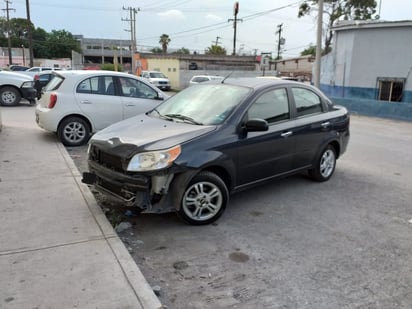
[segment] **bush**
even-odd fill
[[[114,71],[115,71],[115,69],[114,64],[103,64],[100,66],[101,70]],[[123,69],[121,65],[119,64],[118,63],[117,69],[118,70],[116,71],[123,72]]]

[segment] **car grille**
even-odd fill
[[[158,83],[162,85],[166,85],[169,84],[165,81],[159,81]]]
[[[116,172],[125,173],[125,171],[123,167],[122,158],[118,156],[110,154],[100,149],[94,145],[92,145],[89,152],[89,160],[94,162],[106,168],[116,171]]]

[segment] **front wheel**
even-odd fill
[[[90,136],[90,130],[89,126],[85,120],[81,118],[77,117],[69,117],[62,121],[58,128],[57,134],[61,142],[66,146],[78,146],[86,144]]]
[[[220,177],[213,173],[209,172],[201,172],[192,179],[185,190],[182,198],[180,208],[177,214],[185,221],[194,225],[202,225],[209,224],[217,220],[221,216],[225,209],[229,199],[229,194],[226,185]]]
[[[334,148],[329,144],[321,153],[318,159],[314,168],[309,170],[309,176],[313,179],[319,182],[323,182],[329,180],[332,176],[334,172],[336,164],[336,152]]]
[[[9,86],[5,86],[0,89],[0,104],[4,106],[12,106],[16,105],[20,102],[21,98],[19,91],[15,88]]]

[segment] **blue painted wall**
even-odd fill
[[[320,88],[327,96],[332,97],[338,97],[350,99],[362,99],[375,100],[378,95],[377,89],[373,88],[351,87],[333,86],[321,84]],[[408,103],[412,103],[412,91],[404,91],[403,95],[402,102]]]
[[[337,104],[347,107],[350,112],[357,113],[364,115],[371,116],[394,119],[401,120],[412,121],[412,103],[404,102],[401,103],[397,102],[391,102],[374,100],[351,98],[345,98],[339,97],[329,96],[331,100]]]

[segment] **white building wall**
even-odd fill
[[[412,66],[412,27],[392,27],[388,28],[363,29],[354,32],[353,30],[339,32],[339,46],[338,50],[351,54],[352,59],[338,54],[337,59],[346,59],[351,62],[349,68],[347,65],[346,75],[348,78],[348,86],[353,87],[376,87],[376,77],[382,77],[407,78]],[[408,77],[405,89],[412,90],[412,76]],[[350,41],[353,37],[353,47],[349,44],[345,45],[346,41]]]
[[[352,70],[352,65],[353,55],[352,51],[354,50],[354,41],[355,37],[354,33],[350,31],[343,34],[336,38],[335,47],[339,44],[339,48],[334,48],[335,57],[336,61],[335,66],[335,81],[336,85],[345,87],[347,86],[351,86],[350,78]]]

